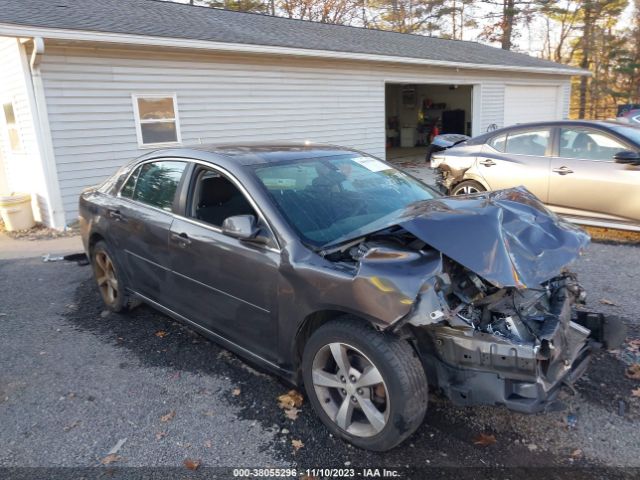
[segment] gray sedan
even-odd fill
[[[522,412],[540,411],[552,401],[562,383],[574,381],[585,369],[590,353],[590,335],[613,348],[622,330],[599,315],[573,311],[573,305],[582,301],[585,294],[573,275],[564,269],[589,242],[586,233],[553,215],[525,189],[506,190],[475,198],[445,197],[385,162],[360,152],[335,147],[295,146],[214,146],[156,151],[137,159],[97,187],[86,190],[80,197],[81,235],[106,307],[122,313],[143,302],[192,327],[253,363],[305,388],[310,404],[331,432],[363,448],[381,451],[394,447],[416,430],[425,416],[429,384],[459,405],[503,405]]]
[[[445,192],[454,195],[467,194],[490,190],[496,190],[523,185],[552,210],[579,224],[609,227],[640,231],[640,128],[616,122],[592,121],[563,121],[543,123],[522,124],[488,133],[469,140],[448,150],[434,154],[430,165],[440,173],[439,182]]]

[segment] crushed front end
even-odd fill
[[[511,409],[524,412],[534,412],[542,410],[552,401],[561,384],[574,382],[585,370],[589,360],[591,347],[590,330],[577,323],[578,317],[574,313],[574,306],[584,300],[584,292],[572,274],[564,273],[533,289],[497,288],[490,285],[475,274],[449,260],[445,265],[448,272],[440,275],[434,285],[424,291],[417,308],[407,320],[415,337],[432,385],[436,386],[457,405],[474,405],[481,404],[504,405]]]
[[[413,341],[422,359],[431,387],[437,387],[455,403],[461,405],[493,404],[524,412],[539,412],[552,402],[561,385],[575,381],[586,369],[592,347],[598,342],[611,349],[616,348],[625,337],[624,325],[615,319],[575,308],[584,302],[585,294],[575,275],[566,270],[566,266],[576,259],[588,244],[590,238],[584,231],[556,216],[523,187],[473,195],[442,198],[410,205],[393,226],[368,234],[323,253],[325,258],[355,273],[348,289],[343,290],[358,310],[377,320],[379,329],[389,329]]]

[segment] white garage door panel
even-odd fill
[[[551,86],[521,86],[507,85],[505,89],[504,118],[504,126],[508,126],[520,123],[557,120],[561,118],[559,95],[558,88]]]

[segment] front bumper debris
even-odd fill
[[[430,378],[453,403],[460,406],[483,405],[503,405],[518,412],[533,413],[545,410],[552,403],[563,384],[572,384],[586,371],[593,348],[598,346],[589,329],[572,320],[571,308],[572,300],[570,295],[561,295],[555,308],[560,319],[554,331],[548,332],[547,341],[519,344],[502,337],[474,330],[432,325],[421,329],[429,338],[422,338],[419,343],[430,344],[423,357],[424,364]],[[601,315],[587,314],[573,317],[581,320],[588,318],[593,331],[607,331],[615,327],[619,333],[615,336],[624,338],[624,328]],[[609,337],[611,347],[615,340],[612,333]]]

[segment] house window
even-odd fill
[[[176,95],[133,95],[133,101],[137,132],[138,142],[139,146],[151,146],[172,144],[176,144],[181,142]]]
[[[3,104],[3,109],[8,136],[9,143],[11,151],[16,152],[22,150],[22,145],[20,137],[13,104],[11,102]]]

